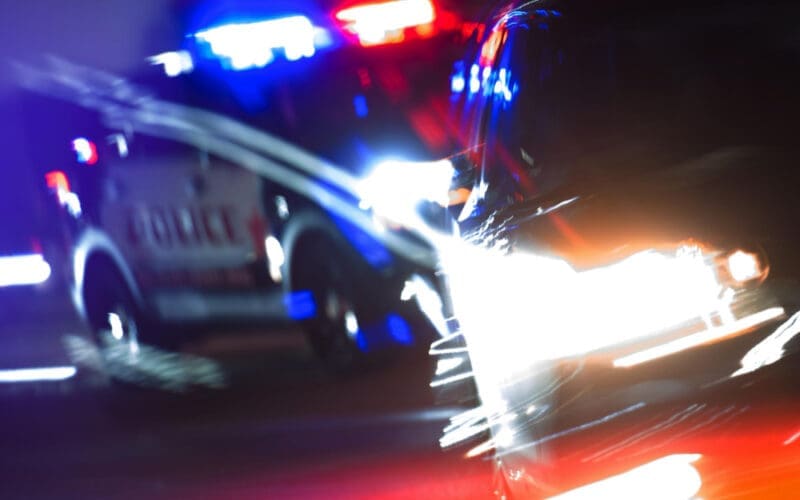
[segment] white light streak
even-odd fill
[[[475,458],[496,448],[494,439],[489,439],[470,449],[465,455],[466,458]]]
[[[418,307],[429,320],[441,337],[447,337],[449,334],[448,322],[445,316],[443,303],[439,294],[430,284],[427,280],[417,275],[413,275],[405,284],[404,288],[401,294],[401,300],[409,300],[413,297],[416,301]]]
[[[446,432],[439,442],[441,448],[446,448],[455,444],[459,443],[479,434],[489,429],[489,424],[485,422],[476,422],[469,425],[464,425],[452,430]]]
[[[786,313],[782,307],[773,307],[740,319],[731,324],[714,327],[647,349],[613,360],[614,367],[629,367],[647,362],[716,341],[741,333],[782,316]]]
[[[695,454],[677,454],[667,456],[615,476],[551,497],[551,500],[601,499],[637,499],[666,500],[693,499],[702,486],[702,479],[699,473],[693,465],[703,455]]]
[[[28,368],[24,369],[0,370],[0,383],[13,383],[26,382],[49,381],[60,381],[68,379],[76,375],[77,369],[73,366],[62,366],[60,367]]]
[[[265,249],[267,257],[270,276],[274,282],[279,283],[283,281],[282,268],[285,262],[285,254],[279,240],[270,234],[265,240]]]
[[[800,431],[798,431],[783,442],[783,446],[787,446],[791,444],[797,440],[800,436]]]
[[[559,432],[545,436],[539,439],[526,443],[515,448],[512,452],[521,450],[527,448],[531,448],[556,439],[583,431],[590,428],[606,423],[619,417],[636,411],[646,406],[645,402],[639,402],[630,406],[599,418]]]
[[[741,360],[741,368],[732,374],[731,377],[742,375],[753,372],[763,367],[774,363],[782,358],[785,353],[784,349],[787,343],[800,333],[800,312],[796,312],[792,317],[782,324],[771,334],[750,350]]]
[[[442,358],[437,361],[436,375],[442,375],[449,372],[453,371],[464,363],[465,358],[461,357],[454,357],[450,358]]]
[[[474,376],[472,372],[466,372],[461,374],[455,375],[441,379],[434,380],[429,384],[431,388],[439,387],[453,383],[462,380],[468,379]]]
[[[0,258],[0,287],[23,285],[36,285],[44,282],[50,277],[51,271],[51,267],[44,259],[42,255],[36,254],[28,254],[26,255],[4,256]]]

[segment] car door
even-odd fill
[[[266,223],[260,208],[260,183],[253,173],[216,157],[201,148],[145,134],[116,132],[126,144],[124,154],[120,151],[106,162],[107,173],[102,195],[101,224],[119,246],[143,289],[165,291],[187,288],[202,291],[246,288],[256,284],[251,268],[256,259],[263,258],[263,236],[266,231]]]

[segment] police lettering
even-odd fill
[[[154,246],[162,248],[209,245],[218,246],[238,243],[239,238],[234,225],[234,208],[225,206],[177,207],[155,206],[157,207],[138,207],[129,209],[127,219],[127,233],[130,244],[134,246]]]

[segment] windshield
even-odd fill
[[[488,145],[494,158],[506,158],[499,164],[486,164],[487,173],[500,191],[515,191],[519,197],[537,196],[568,182],[608,182],[653,172],[729,148],[752,147],[785,147],[792,144],[789,124],[795,120],[800,110],[796,80],[789,70],[796,66],[800,52],[791,23],[771,23],[768,32],[748,8],[726,10],[724,16],[713,9],[696,7],[688,10],[672,9],[665,13],[653,8],[616,12],[612,17],[598,9],[585,17],[573,16],[566,10],[563,19],[554,17],[523,25],[509,23],[506,48],[498,57],[497,78],[509,88],[507,95],[494,96],[488,115]],[[780,6],[768,18],[781,18]]]

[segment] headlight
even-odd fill
[[[420,216],[417,208],[420,202],[428,201],[444,205],[448,204],[448,192],[452,179],[454,170],[450,161],[446,159],[440,161],[426,162],[389,161],[378,164],[366,178],[362,180],[359,189],[361,200],[361,208],[372,209],[376,216],[397,225],[414,226],[420,223]]]
[[[769,270],[767,260],[763,252],[752,252],[740,249],[723,254],[720,263],[720,278],[732,286],[737,286],[750,285],[760,283],[767,277]]]
[[[36,285],[44,282],[51,276],[51,268],[42,255],[38,254],[26,254],[22,255],[0,256],[0,287],[20,285]]]

